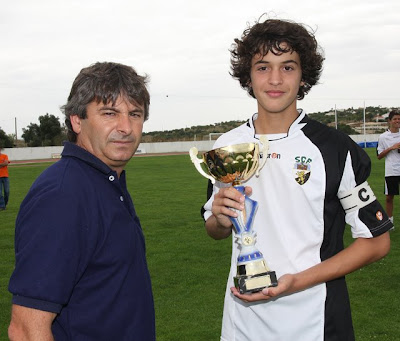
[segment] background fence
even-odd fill
[[[191,147],[195,147],[200,151],[206,151],[211,150],[215,141],[211,140],[205,140],[203,141],[189,141],[146,143],[141,143],[138,148],[137,154],[148,154],[171,153],[183,153],[188,152]],[[34,147],[12,148],[5,148],[3,153],[7,154],[11,162],[16,161],[48,159],[60,158],[63,146],[50,146],[48,147]],[[350,135],[350,137],[362,147],[376,147],[379,135],[380,134],[368,134],[366,135]]]

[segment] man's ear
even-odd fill
[[[81,132],[81,118],[77,115],[71,115],[70,118],[72,128],[75,133],[78,134]]]

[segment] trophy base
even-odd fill
[[[274,287],[278,285],[278,283],[275,271],[269,271],[267,272],[261,273],[253,275],[245,276],[247,275],[241,275],[234,277],[234,282],[235,286],[241,294],[246,294],[258,292],[267,287]]]

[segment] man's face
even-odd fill
[[[389,121],[389,128],[392,129],[399,129],[400,127],[400,115],[393,115],[392,119],[390,120]]]
[[[258,103],[259,114],[263,113],[285,113],[289,112],[293,114],[296,110],[297,95],[301,82],[302,73],[301,71],[300,58],[297,52],[289,52],[278,55],[269,52],[264,56],[259,54],[254,56],[252,60],[251,73],[251,84],[253,91]]]
[[[71,116],[71,123],[74,130],[77,135],[77,144],[91,153],[101,160],[120,175],[124,167],[134,154],[140,142],[141,138],[144,120],[144,107],[130,103],[125,97],[120,96],[117,100],[114,106],[110,103],[104,105],[102,102],[98,103],[94,101],[87,105],[87,119],[80,119],[77,115]]]

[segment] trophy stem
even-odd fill
[[[240,251],[237,260],[237,274],[234,278],[234,284],[241,293],[252,293],[257,292],[266,287],[277,286],[277,279],[275,271],[271,271],[263,257],[263,254],[255,247],[256,239],[256,234],[252,229],[253,222],[258,205],[257,201],[251,199],[245,196],[245,207],[243,211],[237,210],[238,218],[231,218],[235,233],[235,237],[240,247]],[[234,188],[244,195],[245,195],[245,187],[241,186],[239,181],[239,185],[234,185]]]
[[[249,198],[249,197],[245,196],[245,208],[243,211],[235,210],[238,214],[238,218],[230,218],[231,221],[234,227],[234,231],[238,236],[244,232],[251,232],[252,227],[254,219],[258,206],[258,202]],[[241,185],[237,185],[233,187],[241,193],[241,194],[245,195],[245,187]]]

